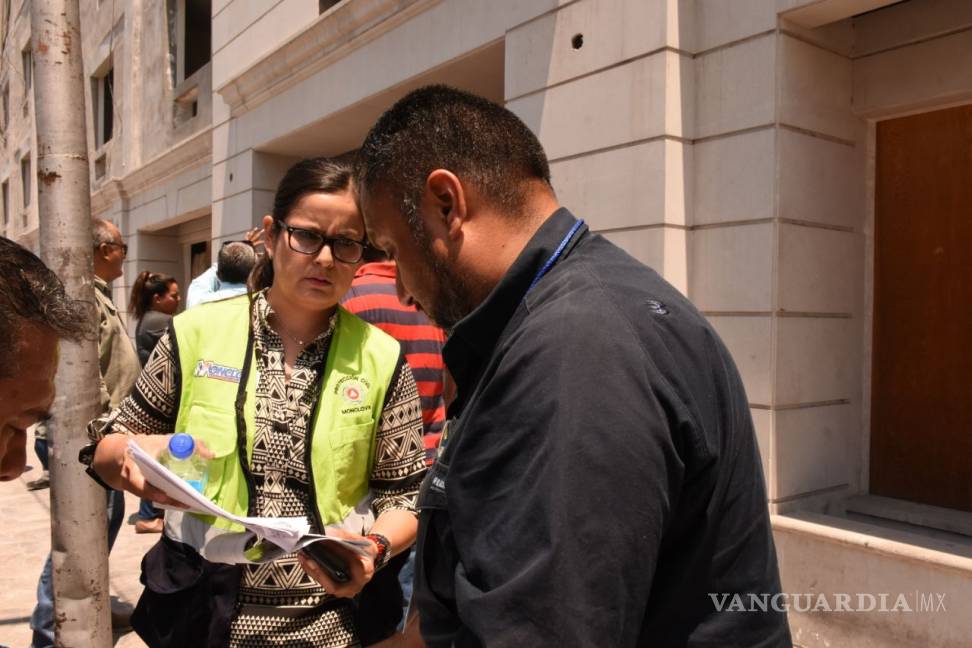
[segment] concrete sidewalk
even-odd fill
[[[16,480],[0,484],[0,548],[0,645],[12,648],[26,648],[30,645],[31,635],[29,618],[35,603],[37,581],[50,546],[50,490],[27,491],[25,483],[40,476],[40,466],[32,452],[33,440],[28,440],[28,463],[34,467]],[[128,603],[135,604],[142,590],[139,580],[140,562],[143,555],[159,538],[159,534],[135,535],[133,525],[127,524],[127,518],[138,510],[138,499],[126,493],[126,522],[121,529],[110,558],[110,580],[111,594]],[[144,644],[133,632],[116,637],[115,646],[121,648],[144,648]]]

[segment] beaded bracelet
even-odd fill
[[[374,565],[376,571],[384,566],[388,561],[391,555],[391,544],[387,537],[376,533],[370,533],[365,536],[374,542],[378,548],[378,552],[374,560]]]

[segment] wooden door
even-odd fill
[[[880,122],[877,127],[873,355],[871,421],[870,490],[875,494],[972,512],[972,105],[953,108]]]

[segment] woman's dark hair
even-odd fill
[[[139,321],[151,308],[153,297],[157,295],[162,296],[169,292],[172,284],[176,282],[175,278],[170,275],[147,271],[141,272],[135,280],[130,297],[129,310],[133,312]]]
[[[281,232],[281,225],[300,200],[306,195],[314,193],[340,193],[351,189],[353,161],[350,155],[344,155],[335,158],[321,157],[302,160],[291,167],[285,174],[279,184],[275,195],[272,213],[274,234]],[[269,287],[273,281],[273,270],[272,259],[265,253],[258,261],[250,275],[248,282],[248,291],[251,296],[258,291]],[[268,240],[264,244],[269,248],[273,242]]]

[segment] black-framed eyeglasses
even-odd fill
[[[316,231],[290,226],[285,223],[280,224],[287,231],[289,247],[296,252],[308,255],[317,255],[325,245],[329,247],[334,258],[345,263],[353,264],[359,262],[363,255],[365,243],[342,237],[327,237]]]
[[[122,248],[123,254],[127,256],[128,250],[128,245],[124,243],[106,242],[100,245],[105,245],[113,247],[117,247]]]

